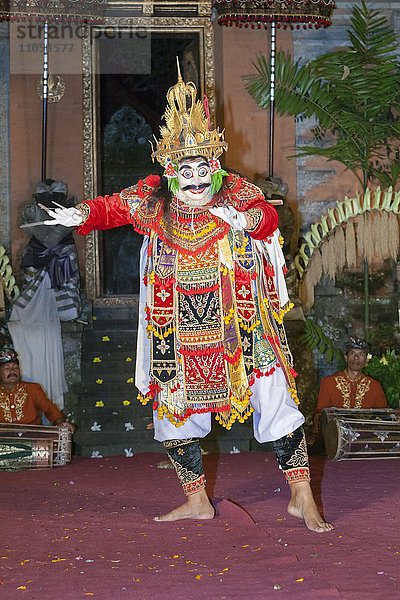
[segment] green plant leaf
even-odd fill
[[[275,109],[277,114],[293,116],[300,121],[310,117],[316,120],[316,125],[313,129],[315,144],[297,147],[295,156],[317,155],[340,162],[353,172],[364,185],[365,180],[394,185],[400,178],[400,162],[393,157],[393,149],[397,146],[400,135],[399,109],[400,105],[400,66],[396,33],[384,15],[372,9],[363,1],[352,8],[351,25],[348,31],[348,45],[338,50],[324,54],[305,64],[294,62],[291,56],[282,52],[277,52],[275,70]],[[270,64],[266,57],[261,54],[256,57],[254,64],[256,72],[244,78],[246,89],[260,107],[268,108],[271,98],[270,85],[271,81]]]

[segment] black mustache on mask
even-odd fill
[[[205,183],[198,186],[194,185],[188,185],[182,188],[182,191],[194,190],[199,191],[203,190],[209,187],[210,185],[209,183]]]

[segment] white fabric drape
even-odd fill
[[[17,306],[13,307],[8,326],[15,349],[19,355],[23,381],[40,383],[49,398],[62,410],[64,403],[64,393],[68,390],[65,379],[60,319],[58,314],[54,290],[51,286],[47,272],[30,302],[24,308]]]

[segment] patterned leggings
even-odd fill
[[[204,473],[199,439],[191,438],[184,440],[170,440],[163,442],[169,457],[176,471],[184,492],[188,496],[205,488],[206,481]],[[303,429],[300,427],[294,431],[273,442],[273,446],[280,469],[284,472],[288,484],[300,481],[310,481],[307,447]]]
[[[280,468],[283,472],[288,483],[294,483],[300,481],[310,481],[310,475],[307,446],[303,427],[300,427],[294,431],[273,442],[272,443],[275,454]]]

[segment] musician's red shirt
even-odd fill
[[[345,408],[361,408],[365,409],[376,408],[389,408],[381,384],[376,380],[364,374],[360,375],[359,379],[352,381],[347,375],[346,371],[341,371],[322,379],[319,392],[316,410],[317,415],[323,409],[328,407]]]
[[[48,399],[41,386],[36,383],[20,382],[9,389],[0,385],[0,423],[12,423],[19,424],[40,425],[42,412],[46,417],[52,423],[60,419],[64,420],[63,415],[54,403]]]

